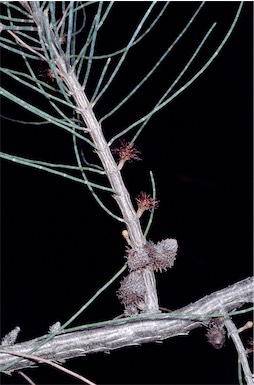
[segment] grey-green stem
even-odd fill
[[[132,203],[127,189],[125,185],[120,171],[113,157],[110,149],[103,134],[101,126],[97,119],[81,85],[73,71],[68,72],[64,60],[56,51],[56,64],[61,74],[61,78],[68,88],[77,106],[77,111],[81,116],[84,121],[92,140],[96,147],[97,154],[100,159],[111,186],[117,193],[114,197],[119,207],[129,235],[131,247],[137,250],[142,249],[146,242],[141,227],[140,222]],[[158,313],[159,309],[155,277],[154,272],[149,269],[143,268],[143,275],[146,288],[146,294],[142,308],[142,312],[147,313]]]

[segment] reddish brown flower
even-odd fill
[[[66,44],[67,40],[67,33],[65,33],[61,36],[60,40],[60,44],[62,45]]]
[[[39,77],[42,77],[46,79],[48,83],[49,82],[54,82],[55,78],[53,71],[52,71],[46,63],[42,63],[39,70]]]
[[[246,353],[249,354],[251,353],[252,355],[254,351],[254,341],[252,336],[248,341],[248,348],[246,349]]]
[[[225,345],[226,337],[226,333],[224,325],[223,318],[217,318],[210,321],[206,335],[208,339],[208,342],[216,349],[220,349]]]
[[[126,161],[132,162],[134,160],[141,160],[141,158],[137,155],[141,153],[140,152],[134,145],[124,140],[120,140],[120,146],[113,149],[112,150],[113,153],[118,155],[119,159],[118,167],[120,171]]]
[[[136,196],[136,200],[138,207],[137,214],[139,218],[140,218],[144,211],[154,209],[152,208],[157,208],[159,204],[159,201],[151,197],[152,196],[144,192],[141,192],[137,198]]]

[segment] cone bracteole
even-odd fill
[[[125,314],[130,315],[137,314],[143,310],[145,292],[145,284],[141,269],[149,269],[155,271],[162,271],[167,269],[173,267],[178,247],[177,241],[174,239],[165,239],[156,244],[149,240],[142,248],[134,249],[127,246],[126,254],[127,262],[130,273],[121,282],[120,288],[117,293],[120,300],[125,305]]]

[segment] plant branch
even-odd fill
[[[74,377],[85,383],[89,384],[90,385],[96,385],[95,383],[76,373],[52,361],[35,355],[25,354],[23,353],[11,352],[7,350],[4,350],[0,349],[0,353],[2,353],[16,356],[21,357],[41,363],[45,363],[57,369]]]
[[[24,47],[35,54],[35,55],[39,56],[44,62],[46,60],[44,56],[32,48],[21,39],[14,33],[10,30],[7,30],[7,32],[13,36],[16,41],[17,41]]]
[[[143,235],[139,219],[131,201],[130,196],[124,182],[120,171],[117,166],[110,149],[103,134],[101,126],[94,113],[92,107],[87,98],[82,87],[73,71],[68,72],[63,58],[56,52],[56,64],[62,77],[63,82],[65,83],[77,106],[77,111],[81,116],[87,127],[93,143],[95,144],[96,152],[99,157],[111,186],[117,193],[114,197],[120,209],[129,234],[132,248],[141,251],[146,242],[145,236]],[[146,294],[143,307],[143,312],[151,313],[155,313],[159,312],[158,298],[157,298],[155,278],[153,271],[144,268],[142,272],[146,288]]]
[[[231,337],[232,340],[238,353],[239,360],[242,366],[242,367],[247,385],[253,385],[253,379],[248,362],[245,349],[239,335],[239,332],[231,319],[225,317],[225,321],[224,321],[226,329],[227,329],[229,337]]]
[[[59,361],[96,352],[106,352],[112,350],[129,346],[139,345],[144,343],[160,341],[180,335],[188,335],[190,331],[196,328],[207,324],[213,315],[214,317],[223,316],[221,308],[225,309],[226,316],[233,310],[241,307],[245,304],[253,302],[253,297],[254,281],[252,276],[223,289],[206,296],[199,300],[173,312],[169,313],[148,315],[146,314],[128,318],[118,319],[81,327],[79,331],[60,334],[37,350],[36,356]],[[36,347],[46,336],[28,341],[3,347],[4,350],[25,354]],[[14,362],[9,371],[20,370],[26,367],[30,367],[34,365],[33,361],[26,359]],[[6,371],[5,367],[8,367],[13,362],[13,358],[8,354],[0,352],[0,361],[1,371]]]

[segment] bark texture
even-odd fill
[[[223,289],[206,296],[199,300],[173,312],[169,313],[161,313],[150,315],[140,315],[136,317],[113,320],[101,323],[97,325],[88,325],[80,331],[72,332],[58,335],[35,352],[36,356],[58,361],[62,362],[64,360],[97,352],[104,352],[129,346],[139,345],[144,343],[160,341],[180,335],[187,335],[191,330],[209,323],[210,319],[209,314],[221,314],[221,308],[225,309],[225,314],[239,308],[248,303],[253,303],[254,281],[252,276]],[[16,361],[7,371],[18,370],[35,365],[33,361],[25,359],[18,360],[9,354],[3,353],[0,351],[0,366],[2,367]],[[48,335],[28,341],[2,347],[3,350],[12,352],[27,353],[38,345]]]

